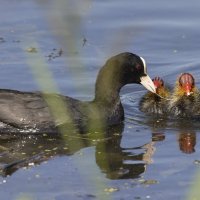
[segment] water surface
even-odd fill
[[[35,0],[25,1],[1,1],[0,14],[1,31],[0,40],[0,70],[0,88],[7,88],[28,91],[40,90],[40,86],[34,76],[29,61],[31,54],[36,54],[48,65],[58,89],[62,94],[72,96],[84,100],[89,100],[93,98],[95,80],[99,69],[109,57],[123,51],[131,51],[145,58],[148,65],[148,73],[153,77],[159,75],[172,86],[180,72],[189,72],[195,75],[197,86],[200,86],[199,68],[200,64],[199,58],[200,52],[199,48],[200,38],[199,14],[200,2],[196,0],[186,1],[175,0],[170,2],[154,0],[148,1],[143,0],[139,1],[128,0],[124,1],[115,0],[107,1],[61,1],[39,1]],[[199,157],[200,151],[199,142],[200,127],[198,122],[174,122],[163,119],[153,119],[146,116],[138,110],[138,102],[146,91],[141,85],[130,85],[123,88],[121,92],[121,98],[125,109],[126,117],[124,124],[114,129],[108,130],[106,134],[97,132],[91,133],[83,137],[79,135],[73,136],[53,137],[45,136],[13,137],[2,135],[0,139],[0,161],[2,170],[0,180],[0,193],[2,199],[18,199],[26,197],[30,199],[54,199],[58,200],[71,199],[148,199],[161,200],[186,198],[199,166]],[[36,52],[29,52],[29,48],[36,48]],[[58,54],[61,49],[63,54]],[[188,143],[192,144],[189,149]]]

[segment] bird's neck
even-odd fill
[[[105,77],[98,77],[97,80],[95,87],[95,101],[101,102],[105,102],[107,105],[111,105],[116,103],[119,102],[120,98],[119,93],[120,93],[121,85],[115,78],[109,77],[103,76]]]
[[[105,102],[107,105],[111,105],[116,103],[119,102],[120,97],[119,94],[120,90],[123,85],[120,81],[120,75],[116,73],[112,73],[114,72],[114,70],[110,70],[107,68],[103,67],[100,71],[98,75],[95,87],[95,99],[93,100],[100,102]]]
[[[106,85],[100,85],[102,86],[97,86],[95,90],[95,101],[101,102],[105,102],[107,105],[111,105],[115,103],[116,102],[118,102],[120,98],[119,94],[120,90],[120,88],[116,88],[110,87]]]

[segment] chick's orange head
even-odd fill
[[[179,84],[181,88],[185,91],[186,96],[190,96],[188,95],[192,94],[192,91],[195,85],[195,81],[193,76],[189,73],[183,73],[179,78]]]

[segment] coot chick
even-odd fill
[[[169,88],[165,86],[163,79],[162,79],[159,77],[154,77],[156,78],[152,79],[156,89],[156,93],[148,92],[142,97],[139,103],[139,109],[143,112],[149,114],[157,114],[161,115],[163,114],[167,114],[168,96],[169,98],[170,93]]]
[[[69,124],[73,124],[76,129],[81,132],[87,131],[91,126],[102,125],[107,126],[121,123],[124,119],[124,111],[121,103],[119,94],[120,90],[124,85],[132,83],[142,84],[145,87],[152,92],[155,92],[155,88],[153,82],[147,74],[146,64],[144,59],[133,53],[126,52],[117,55],[110,58],[100,70],[96,81],[95,90],[95,99],[89,102],[84,102],[70,97],[57,94],[49,94],[37,92],[23,92],[12,90],[0,89],[0,132],[10,131],[13,132],[51,132],[57,131],[58,127],[63,125],[67,128]],[[57,106],[59,110],[55,114],[49,104],[49,102],[55,106]],[[62,106],[58,105],[54,105],[59,101],[62,100]]]
[[[199,99],[200,101],[200,96],[198,88],[195,85],[195,80],[191,73],[182,73],[177,79],[171,98],[169,105],[169,110],[171,115],[176,117],[185,118],[191,118],[195,117],[200,116],[200,104]]]

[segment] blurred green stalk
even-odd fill
[[[192,187],[191,187],[188,195],[186,199],[189,200],[199,200],[200,198],[200,170],[199,170],[196,172],[196,176],[194,177]]]
[[[74,130],[75,128],[73,124],[68,109],[67,105],[58,94],[59,94],[59,91],[57,87],[55,82],[53,80],[53,76],[48,67],[48,66],[45,61],[39,53],[30,53],[27,60],[32,73],[38,84],[41,92],[42,92],[44,100],[46,101],[56,122],[58,122],[58,124],[64,124],[65,121],[72,122],[68,124],[68,129]],[[34,47],[39,50],[39,45],[35,42],[36,43],[31,43],[31,46],[35,46]],[[64,133],[66,127],[64,126],[60,126],[59,128],[62,133]],[[50,94],[56,94],[50,96],[44,94]]]
[[[59,94],[59,91],[53,79],[53,76],[48,67],[48,66],[42,56],[38,53],[28,53],[27,61],[34,76],[38,84],[40,89],[43,94],[44,99],[47,103],[50,109],[55,120],[61,122],[59,123],[65,122],[66,119],[72,122],[58,128],[64,140],[68,144],[69,150],[74,148],[74,145],[78,146],[78,150],[84,147],[83,140],[86,139],[92,142],[92,141],[101,139],[100,140],[104,139],[105,135],[104,130],[100,130],[98,135],[92,133],[87,135],[87,137],[80,137],[71,130],[76,130],[74,125],[71,119],[69,114],[67,105],[59,95],[53,95],[50,97],[45,95],[45,93]],[[107,195],[103,190],[107,187],[104,178],[97,179],[97,174],[92,174],[88,177],[84,177],[85,181],[92,184],[97,188],[95,192],[99,199],[111,199],[111,195]],[[81,167],[80,175],[82,170],[90,171],[87,167],[85,170],[80,161],[77,159],[75,165]],[[39,45],[35,42],[33,43],[29,43],[29,46],[34,46],[40,53]],[[91,131],[95,131],[93,125],[91,125],[92,129]],[[104,165],[108,165],[107,164],[105,159],[104,163]],[[90,130],[90,125],[87,126]],[[24,199],[19,199],[22,200]]]

